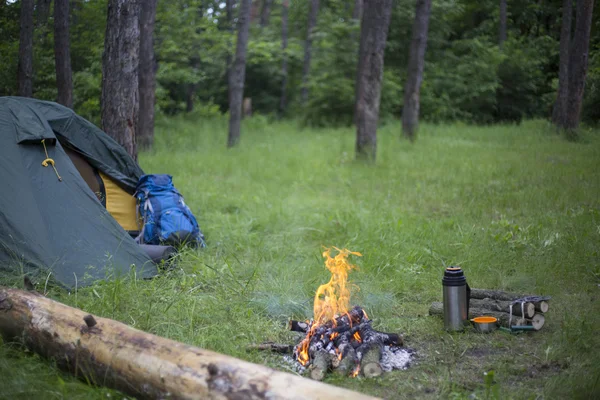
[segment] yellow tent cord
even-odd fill
[[[45,143],[45,139],[44,138],[41,142],[44,148],[44,149],[46,155],[46,159],[42,162],[42,166],[46,168],[50,164],[53,168],[59,181],[63,181],[59,174],[55,166],[55,161],[51,158],[49,157]]]

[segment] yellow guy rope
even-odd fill
[[[58,178],[58,180],[62,182],[62,179],[59,174],[55,166],[55,161],[51,158],[49,157],[45,143],[45,139],[42,139],[41,142],[44,148],[45,154],[46,154],[46,158],[42,163],[43,168],[48,166],[48,164],[52,166]]]

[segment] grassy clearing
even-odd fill
[[[546,122],[528,122],[520,126],[479,127],[423,125],[416,145],[399,140],[399,124],[386,125],[379,132],[379,155],[375,166],[353,162],[354,136],[352,129],[302,130],[290,124],[270,123],[258,117],[245,121],[241,146],[232,150],[225,149],[226,122],[179,118],[159,121],[155,152],[140,155],[140,163],[147,172],[170,173],[197,216],[210,245],[205,251],[183,253],[178,268],[152,281],[119,280],[68,293],[53,289],[53,298],[103,316],[114,318],[152,333],[285,370],[278,356],[245,350],[247,345],[268,340],[290,343],[295,337],[283,327],[288,318],[310,318],[315,288],[329,279],[320,254],[323,246],[347,247],[365,256],[353,259],[361,268],[349,275],[358,288],[352,302],[365,306],[378,329],[404,333],[406,344],[418,351],[418,362],[410,369],[373,380],[330,377],[327,382],[390,399],[405,397],[434,398],[598,398],[600,394],[600,245],[600,135],[590,130],[579,143],[570,143],[555,135]],[[461,264],[472,287],[496,288],[554,296],[545,328],[537,333],[512,336],[500,332],[490,335],[443,333],[441,320],[426,316],[430,302],[441,300],[441,278],[444,265]],[[0,393],[3,398],[107,398],[116,392],[88,387],[57,371],[52,364],[0,345],[0,371],[5,387]]]

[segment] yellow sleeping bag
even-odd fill
[[[119,224],[127,231],[135,231],[140,230],[136,220],[136,199],[120,187],[106,175],[100,172],[100,176],[104,184],[106,200],[106,208]]]

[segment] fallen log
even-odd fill
[[[471,299],[490,299],[504,301],[511,301],[525,297],[530,295],[512,293],[498,290],[480,289],[473,289],[472,287],[470,294]]]
[[[469,312],[468,318],[470,319],[481,316],[491,316],[497,318],[501,326],[509,327],[509,323],[510,317],[508,313],[486,310],[486,309],[470,307]],[[433,302],[430,307],[429,312],[430,315],[443,317],[443,302]],[[524,318],[513,315],[511,325],[525,325],[526,321]]]
[[[9,340],[19,340],[32,351],[56,361],[57,365],[94,384],[115,388],[138,398],[209,399],[342,399],[346,400],[373,399],[369,396],[271,369],[207,350],[188,345],[137,330],[117,321],[94,316],[34,293],[0,287],[0,334]]]
[[[511,301],[503,301],[487,298],[485,299],[470,299],[470,306],[477,308],[481,308],[493,311],[508,312],[509,314],[511,305],[512,305],[512,311],[513,315],[520,316],[528,318],[532,318],[535,313],[535,307],[533,303],[528,302],[524,303],[522,310],[521,305],[520,303],[513,304]]]

